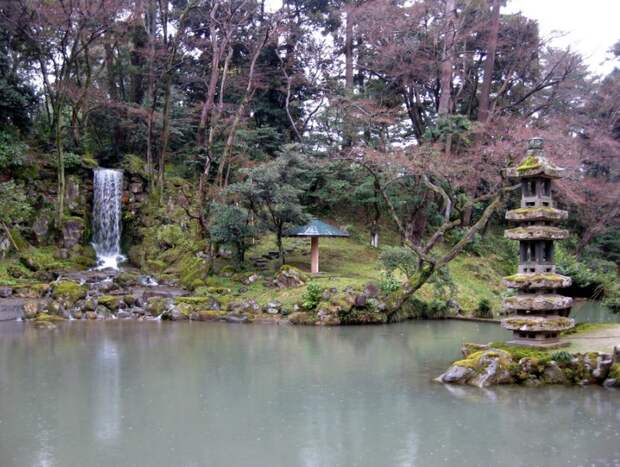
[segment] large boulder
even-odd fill
[[[49,230],[50,224],[50,218],[48,213],[44,212],[40,213],[33,223],[32,228],[37,244],[42,245],[46,243],[48,239]]]
[[[478,351],[471,354],[466,358],[453,363],[451,367],[444,373],[435,380],[443,383],[466,384],[482,388],[498,384],[509,384],[514,382],[513,378],[510,371],[510,366],[513,362],[511,355],[507,352],[503,350],[491,348],[491,349]]]
[[[72,217],[64,219],[62,231],[63,243],[65,248],[69,249],[79,244],[84,230],[84,224],[81,218]]]
[[[87,287],[78,283],[71,281],[61,281],[52,283],[52,297],[57,300],[61,300],[68,305],[72,305],[80,299],[84,298],[88,291]]]
[[[608,376],[603,382],[603,386],[608,387],[620,387],[620,362],[614,363],[611,367],[609,371]],[[615,350],[619,348],[616,346]]]
[[[274,280],[274,284],[280,288],[299,287],[305,284],[308,279],[308,275],[302,271],[292,266],[287,265],[283,265],[276,274]]]

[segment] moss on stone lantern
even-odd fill
[[[520,242],[520,253],[518,273],[504,278],[504,285],[517,290],[517,294],[504,300],[502,309],[511,316],[502,320],[502,327],[513,331],[513,344],[546,347],[554,347],[559,345],[558,333],[574,327],[574,320],[568,318],[572,304],[572,299],[556,293],[556,289],[571,286],[571,279],[556,273],[554,259],[554,242],[568,237],[568,231],[552,225],[567,218],[567,212],[555,208],[552,193],[553,180],[561,177],[563,169],[554,166],[545,159],[543,149],[543,139],[535,138],[529,141],[527,155],[519,166],[506,171],[507,175],[521,182],[522,194],[520,208],[506,212],[506,219],[519,224],[514,228],[506,230],[505,237]]]

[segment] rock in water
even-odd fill
[[[509,384],[514,381],[508,368],[512,362],[512,358],[508,352],[498,349],[489,349],[475,352],[471,354],[466,358],[456,362],[443,374],[435,380],[443,383],[466,384],[482,388],[498,384]]]

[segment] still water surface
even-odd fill
[[[53,331],[39,331],[19,323],[0,324],[0,467],[147,466],[272,467],[403,466],[620,466],[620,391],[597,388],[500,388],[489,390],[438,385],[431,381],[458,355],[461,341],[490,342],[507,336],[497,325],[447,321],[413,322],[390,326],[331,328],[235,325],[220,323],[144,323],[118,322],[70,322]]]

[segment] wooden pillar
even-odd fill
[[[311,273],[315,274],[319,272],[319,237],[311,237]]]

